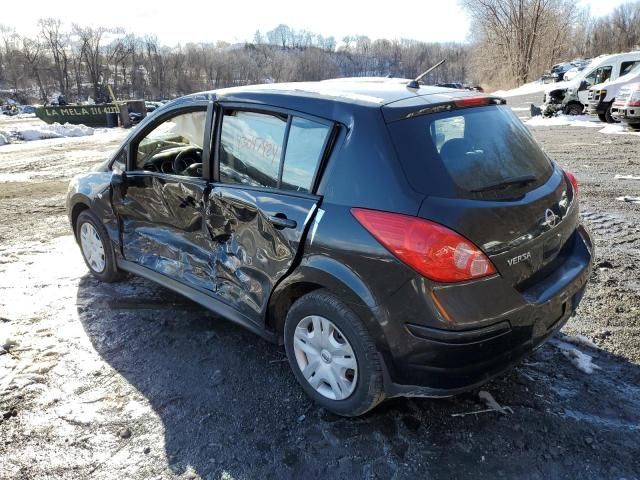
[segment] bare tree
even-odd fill
[[[95,28],[91,27],[84,27],[74,24],[73,27],[74,33],[79,37],[81,57],[84,61],[89,79],[92,84],[94,98],[98,99],[104,96],[102,89],[103,57],[102,43],[104,34],[108,32],[108,28],[100,27]]]
[[[67,52],[69,47],[69,36],[62,31],[62,23],[60,19],[48,18],[39,20],[40,32],[42,38],[46,49],[53,60],[53,64],[61,95],[67,95],[69,88],[69,61]]]
[[[27,37],[22,37],[22,53],[25,63],[26,74],[32,76],[35,80],[40,93],[40,97],[43,102],[47,102],[47,93],[42,80],[40,72],[41,63],[43,62],[42,45],[38,40],[34,40]]]
[[[461,0],[462,4],[469,14],[472,22],[472,35],[478,56],[478,64],[501,70],[506,70],[507,76],[518,85],[525,83],[533,76],[537,75],[540,61],[547,65],[558,57],[570,32],[576,13],[575,3],[565,0]]]

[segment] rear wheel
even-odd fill
[[[384,398],[382,383],[381,363],[376,349],[367,330],[355,313],[345,304],[329,292],[322,290],[318,290],[303,296],[294,303],[286,318],[284,335],[286,354],[295,376],[307,395],[324,408],[342,416],[355,416],[363,414],[376,406]]]
[[[607,122],[607,118],[605,114],[598,114],[598,117],[601,122]]]
[[[105,282],[113,282],[121,279],[124,275],[117,267],[114,254],[106,230],[98,218],[88,210],[85,210],[79,214],[76,223],[76,238],[80,246],[86,265],[94,276]]]

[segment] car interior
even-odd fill
[[[202,175],[202,147],[206,112],[189,112],[172,118],[160,124],[138,143],[136,163],[138,168],[146,171],[185,176],[198,177]]]

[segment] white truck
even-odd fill
[[[640,60],[640,51],[605,55],[593,59],[589,66],[569,81],[556,83],[545,91],[543,113],[548,116],[560,112],[570,115],[578,115],[583,113],[586,105],[588,104],[589,88],[598,84],[617,79],[631,70]]]
[[[613,123],[617,120],[611,115],[612,105],[623,87],[640,82],[640,62],[637,62],[629,72],[621,76],[615,80],[610,80],[593,86],[589,89],[588,100],[588,112],[592,115],[597,115],[602,122]]]

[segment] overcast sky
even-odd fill
[[[268,1],[252,0],[211,1],[173,0],[111,0],[104,2],[81,0],[67,0],[56,2],[49,0],[3,0],[0,24],[15,28],[18,32],[31,34],[37,31],[37,19],[44,17],[54,17],[85,25],[119,26],[139,35],[156,34],[162,43],[169,44],[223,40],[233,43],[252,39],[257,28],[264,33],[282,22],[296,29],[304,29],[327,36],[333,35],[338,42],[346,35],[363,34],[373,38],[408,38],[426,41],[465,41],[468,28],[468,20],[456,0],[401,0],[380,2],[373,0],[320,0],[316,2],[287,0]],[[579,4],[588,5],[594,15],[606,14],[625,0],[576,0]]]

